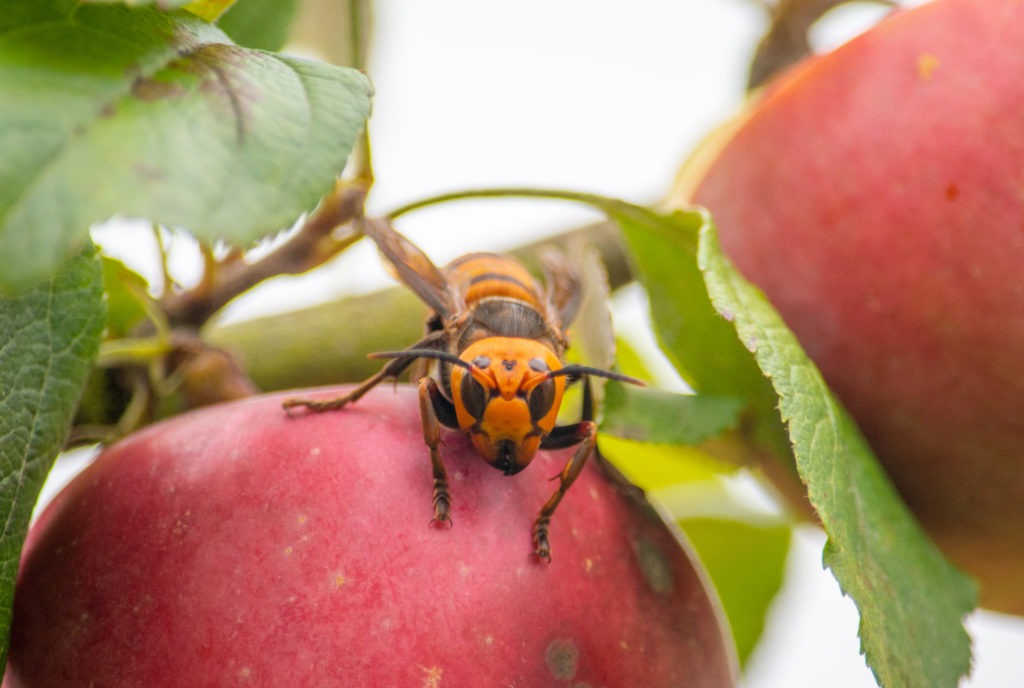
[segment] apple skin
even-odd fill
[[[1024,613],[1024,362],[1024,50],[1024,3],[1017,0],[939,0],[895,15],[831,53],[807,60],[765,87],[728,132],[706,146],[684,170],[672,195],[672,205],[694,202],[711,210],[725,250],[742,272],[766,293],[861,427],[908,505],[950,559],[980,580],[982,604],[1005,612]]]
[[[188,687],[242,685],[283,686],[734,686],[737,666],[717,602],[679,537],[653,510],[589,465],[569,491],[551,522],[552,562],[548,565],[532,556],[531,526],[569,452],[540,452],[528,469],[511,478],[485,464],[462,433],[445,433],[443,450],[452,485],[453,527],[432,524],[432,480],[413,387],[378,388],[344,411],[286,415],[281,393],[199,410],[150,427],[108,448],[54,500],[30,531],[18,579],[6,688],[89,686]],[[299,394],[332,397],[344,389],[326,389]]]

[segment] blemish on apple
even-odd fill
[[[548,644],[545,655],[545,661],[554,678],[561,680],[571,680],[576,676],[579,658],[579,650],[573,641],[568,639],[557,639]]]

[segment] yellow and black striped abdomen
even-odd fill
[[[536,281],[521,263],[510,257],[486,253],[476,253],[466,255],[450,263],[446,269],[449,279],[460,288],[464,296],[466,307],[471,308],[482,300],[496,297],[514,299],[522,302],[541,313],[546,312],[546,306],[544,293]]]

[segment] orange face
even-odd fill
[[[562,364],[550,348],[534,340],[505,337],[489,337],[473,343],[460,354],[461,359],[471,365],[470,369],[454,366],[451,372],[451,390],[460,428],[470,433],[475,447],[487,462],[509,475],[519,472],[529,464],[539,447],[542,439],[550,433],[554,427],[566,384],[565,376],[551,377],[550,373],[561,368]]]

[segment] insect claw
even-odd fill
[[[366,390],[356,390],[356,392],[343,396],[321,400],[291,398],[283,401],[282,406],[288,416],[293,416],[291,409],[298,407],[302,407],[306,412],[313,413],[319,413],[336,410],[340,409],[357,400]]]
[[[548,533],[548,519],[541,517],[536,521],[533,531],[534,555],[537,559],[549,563],[551,562],[550,549],[550,543]]]
[[[430,522],[432,525],[443,526],[446,524],[449,528],[453,527],[453,522],[450,516],[448,504],[446,500],[443,505],[439,504],[435,504],[435,512]]]
[[[439,488],[434,497],[434,514],[431,522],[441,525],[447,523],[450,528],[453,524],[450,514],[450,499],[447,493],[447,486]]]
[[[298,407],[303,407],[306,411],[310,410],[310,402],[298,399],[288,399],[282,402],[282,407],[285,411],[287,417],[296,417],[300,414],[292,410]]]

